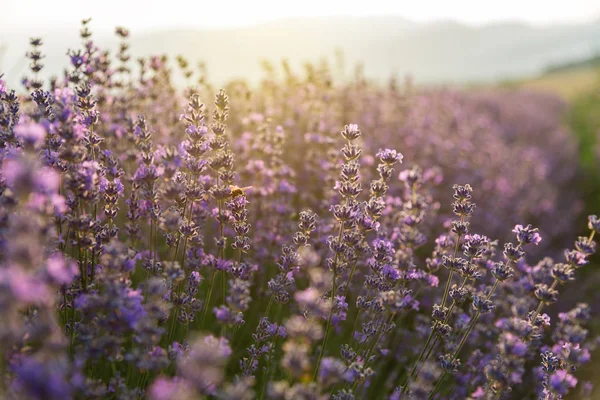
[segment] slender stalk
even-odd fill
[[[158,256],[158,223],[157,219],[154,223],[153,242],[154,251],[153,254],[154,254],[153,259],[153,270],[156,275],[156,268]],[[154,219],[154,215],[152,218]]]
[[[203,327],[210,307],[210,302],[213,288],[217,270],[213,270],[211,280],[209,285],[208,292],[204,306],[204,311],[202,321],[201,323]]]
[[[354,342],[354,333],[356,332],[358,324],[360,320],[360,316],[363,310],[359,309],[355,318],[354,325],[353,323],[353,328],[351,332],[352,338],[352,342]]]
[[[393,320],[394,319],[396,314],[392,313],[390,317],[388,322],[385,321],[385,318],[382,319],[382,324],[378,330],[373,342],[365,356],[365,363],[368,364],[368,361],[373,351],[374,351],[378,344],[384,332],[385,325],[389,325]]]
[[[434,343],[427,353],[427,356],[424,360],[423,358],[432,339],[438,323],[437,320],[433,326],[424,347],[421,352],[416,362],[406,380],[403,386],[402,393],[405,393],[408,389],[408,385],[418,372],[420,370],[419,366],[422,362],[424,363],[429,356],[438,339],[436,338]],[[447,282],[445,288],[442,300],[442,309],[444,308],[447,297],[449,293],[454,270],[450,270]],[[458,235],[453,254],[453,258],[456,258],[460,244],[460,240],[463,235]],[[464,222],[464,216],[461,216],[461,223]],[[450,314],[451,310],[450,310],[444,323],[446,323],[447,319]],[[450,308],[454,309],[454,301]],[[466,278],[463,285],[466,283]],[[470,261],[472,263],[472,257]]]
[[[354,260],[351,270],[351,271],[348,278],[347,283],[342,295],[344,297],[346,297],[351,283],[356,270],[357,265],[358,257]]]
[[[435,394],[439,389],[441,385],[448,373],[446,372],[444,372],[438,380],[435,387],[434,388],[428,397],[428,400],[431,400]]]
[[[176,307],[174,311],[173,317],[170,328],[169,333],[168,339],[168,343],[171,343],[173,339],[173,337],[175,330],[175,326],[178,314],[178,308]]]
[[[223,303],[227,302],[226,301],[226,289],[227,279],[225,270],[222,270],[221,273],[221,281],[222,299]]]
[[[261,391],[259,399],[263,400],[266,392],[267,380],[268,382],[271,370],[272,363],[272,359],[274,356],[275,345],[275,341],[273,341],[273,343],[269,352],[269,356],[267,359],[267,364],[264,370],[264,374],[263,381],[261,387]]]
[[[416,374],[418,375],[425,362],[428,360],[431,354],[439,342],[439,336],[437,336],[432,344],[423,361],[418,369]],[[456,301],[455,303],[454,299],[443,322],[445,324],[447,323],[451,315],[453,310],[456,305]],[[468,278],[464,278],[464,279],[460,287],[461,290],[465,285],[468,280]]]
[[[481,311],[477,311],[470,322],[468,327],[451,358],[451,363],[456,359],[467,340],[473,328],[481,315]],[[435,394],[448,373],[444,372],[438,380],[437,384],[429,395],[428,399],[432,399]],[[490,291],[486,297],[486,300],[489,300],[496,289],[500,281],[496,279]]]
[[[480,316],[480,312],[477,312],[474,316],[470,322],[468,327],[460,342],[453,355],[451,359],[451,364],[455,360],[465,343],[473,328]],[[434,388],[428,397],[429,400],[431,400],[435,394],[439,389],[443,381],[446,377],[449,372],[445,371],[438,380]]]
[[[442,300],[442,308],[444,307],[446,302],[453,276],[453,270],[450,270],[447,282],[445,288]],[[456,242],[454,251],[453,258],[456,258],[460,244],[460,240],[462,236],[460,233],[457,237],[457,241]],[[464,221],[464,216],[461,216],[460,222],[463,223]]]
[[[176,260],[178,255],[180,243],[181,241],[181,232],[177,232],[177,238],[176,245],[174,249],[174,253],[171,258],[172,258],[172,262]],[[187,206],[188,204],[187,197],[184,201],[183,210],[182,215],[185,217],[187,210]],[[171,249],[169,251],[171,254]]]
[[[324,354],[325,349],[329,334],[333,315],[334,304],[335,298],[335,294],[336,280],[335,273],[334,271],[333,281],[332,294],[331,298],[332,304],[326,326],[324,339],[320,349],[320,353],[318,358],[313,376],[313,381],[317,381],[316,380],[320,366],[321,360]]]
[[[347,366],[345,371],[349,370],[351,364],[355,362],[359,357],[361,352],[365,349],[365,345],[369,346],[366,354],[365,352],[364,363],[364,367],[368,366],[368,361],[373,351],[377,346],[383,334],[384,326],[386,318],[384,315],[381,320],[381,325],[375,333],[373,338],[370,343],[366,340],[361,344],[354,357],[348,366]],[[387,324],[390,324],[394,320],[396,313],[392,313]],[[352,387],[354,391],[358,384],[356,380]],[[349,382],[345,382],[344,389],[345,389],[349,386]]]
[[[0,392],[3,393],[5,392],[6,386],[5,380],[6,376],[6,358],[5,354],[3,350],[0,350]]]
[[[411,380],[415,374],[419,365],[419,363],[423,357],[433,337],[434,331],[434,327],[432,327],[431,332],[416,362],[415,363],[411,372],[406,379],[406,380],[403,386],[402,393],[405,393]]]
[[[325,333],[319,356],[318,357],[313,376],[313,381],[316,381],[322,357],[323,357],[330,330],[333,315],[335,306],[336,286],[337,265],[339,254],[337,251],[334,257],[333,268],[332,293],[331,291],[331,308],[327,322]],[[340,242],[342,238],[344,222],[340,221],[339,225],[338,242]]]
[[[358,257],[357,256],[353,263],[347,282],[346,286],[342,295],[344,297],[346,297],[352,281],[352,279],[356,271],[358,259]],[[363,230],[361,226],[359,229],[362,234]],[[364,239],[363,237],[363,241],[364,243]]]
[[[63,313],[63,317],[65,325],[68,323],[67,308],[67,289],[65,284],[64,283],[62,288],[63,296],[63,302],[64,306]]]
[[[265,313],[265,317],[269,318],[268,317],[269,313],[273,303],[273,297],[271,294]]]

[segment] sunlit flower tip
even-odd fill
[[[538,245],[542,239],[539,233],[537,228],[534,228],[530,225],[524,226],[519,224],[515,226],[512,232],[516,233],[517,239],[520,243],[525,244],[533,244]]]
[[[403,155],[395,150],[391,149],[386,149],[382,150],[378,150],[377,156],[380,160],[383,163],[387,165],[393,165],[397,163],[401,163],[403,158]]]
[[[597,233],[600,233],[600,218],[596,215],[592,215],[588,216],[588,228],[593,231]]]
[[[361,133],[357,124],[350,124],[345,126],[345,128],[341,133],[344,138],[349,141],[351,141],[355,140],[361,136]]]
[[[471,194],[473,190],[471,186],[469,184],[461,185],[456,184],[452,186],[454,191],[453,198],[461,202],[467,201],[471,199]]]

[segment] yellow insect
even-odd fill
[[[246,191],[253,188],[253,186],[241,187],[240,187],[236,185],[231,185],[229,186],[231,193],[232,197],[245,196],[246,196]]]

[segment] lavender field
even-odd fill
[[[45,41],[34,36],[22,51],[29,65],[22,83],[13,86],[0,74],[0,399],[224,399],[339,400],[364,399],[594,399],[594,352],[600,343],[599,304],[583,290],[598,283],[596,248],[600,225],[600,204],[590,200],[589,170],[581,162],[581,139],[563,121],[569,105],[555,95],[523,89],[423,87],[407,78],[373,82],[357,68],[351,79],[339,79],[334,64],[308,62],[302,70],[276,60],[264,64],[262,79],[257,84],[238,79],[216,85],[205,68],[182,56],[133,57],[128,29],[116,28],[117,53],[95,43],[90,20],[82,21],[78,47],[64,49],[64,73],[49,78],[44,74]]]

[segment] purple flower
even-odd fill
[[[67,364],[59,360],[37,360],[32,357],[26,357],[14,368],[15,378],[15,386],[26,398],[37,399],[61,400],[71,398],[73,394],[72,389],[67,374]]]
[[[517,239],[520,243],[527,244],[534,243],[532,244],[538,245],[542,239],[538,232],[538,228],[533,228],[530,224],[523,228],[523,225],[516,225],[512,232],[516,233]]]
[[[344,375],[347,369],[343,362],[335,358],[331,357],[326,357],[321,361],[321,365],[319,371],[319,381],[324,387],[328,387],[341,381],[345,379]]]
[[[46,130],[43,125],[35,123],[21,123],[14,128],[15,135],[18,139],[22,141],[24,145],[32,147],[38,149],[42,146],[45,140],[46,136]]]
[[[230,316],[231,312],[227,306],[223,305],[214,308],[213,311],[215,315],[215,316],[219,321],[226,322],[230,321]]]
[[[217,338],[213,336],[205,336],[207,337],[197,339],[191,346],[189,353],[184,356],[182,360],[178,363],[179,375],[191,384],[199,393],[206,394],[213,394],[215,391],[215,386],[221,383],[224,377],[224,369],[227,358],[232,354],[227,339],[223,338]]]
[[[505,354],[509,356],[522,357],[526,355],[528,348],[527,344],[525,343],[515,335],[509,332],[504,332],[501,336],[499,340],[499,347],[501,351]]]
[[[55,169],[44,167],[39,170],[36,174],[35,182],[36,186],[36,191],[45,194],[53,194],[58,193],[59,189],[60,181],[60,174]]]
[[[151,400],[173,400],[171,399],[190,400],[196,398],[196,395],[191,385],[185,380],[177,377],[172,378],[162,377],[158,377],[152,384],[148,391],[148,395]]]
[[[559,394],[563,396],[567,394],[570,388],[574,388],[577,384],[578,380],[573,376],[568,373],[562,369],[555,372],[555,373],[550,376],[549,385],[549,389],[553,392]]]
[[[67,284],[71,283],[74,277],[78,275],[78,270],[77,266],[75,262],[66,260],[60,253],[55,253],[49,257],[47,261],[47,270],[49,275],[56,283],[61,284]]]
[[[595,215],[590,215],[588,218],[588,228],[591,230],[595,231],[596,233],[600,233],[600,219]]]
[[[391,166],[397,163],[401,163],[403,158],[403,155],[395,150],[391,149],[386,149],[382,150],[378,150],[377,156],[380,160],[383,163],[387,165]]]
[[[120,179],[116,177],[111,183],[106,177],[102,176],[99,181],[99,186],[100,192],[105,193],[109,190],[115,194],[119,196],[123,196],[124,192],[124,186]]]
[[[572,183],[578,180],[577,145],[559,119],[564,107],[552,97],[523,93],[465,93],[453,90],[399,88],[394,80],[384,87],[360,77],[354,82],[331,81],[330,67],[309,64],[306,78],[287,68],[279,75],[268,66],[263,84],[229,83],[235,103],[220,89],[211,105],[202,103],[201,94],[214,92],[203,66],[196,68],[178,56],[179,71],[188,85],[182,90],[166,55],[131,59],[127,29],[117,28],[118,50],[110,53],[94,43],[88,19],[80,30],[81,47],[67,53],[65,75],[49,81],[39,79],[42,40],[32,39],[30,74],[23,79],[27,93],[9,92],[0,77],[0,301],[6,396],[18,398],[111,398],[190,399],[216,397],[224,400],[353,398],[441,398],[536,397],[543,388],[550,399],[558,398],[576,384],[574,371],[589,360],[595,344],[592,308],[581,303],[552,322],[543,307],[577,291],[568,285],[596,250],[594,235],[600,228],[598,216],[588,217],[589,235],[582,235],[560,261],[545,256],[560,254],[582,207]],[[405,157],[388,145],[401,142],[411,167],[397,174],[393,170]],[[471,182],[453,186],[453,200],[442,202],[445,182]],[[474,215],[473,187],[478,187],[482,214]],[[539,223],[544,243],[537,229],[514,223],[530,219]],[[511,226],[518,240],[498,245]],[[341,119],[356,121],[339,132]],[[253,185],[246,193],[234,184]],[[185,103],[180,125],[175,119]]]
[[[309,287],[303,291],[299,291],[295,293],[294,298],[299,305],[304,308],[309,308],[314,307],[320,297],[320,293],[315,287]]]
[[[353,141],[360,137],[361,133],[357,124],[348,124],[347,126],[346,124],[344,131],[342,131],[342,135],[345,139],[349,141]]]
[[[144,300],[140,290],[126,289],[126,296],[122,305],[119,311],[122,317],[132,329],[135,329],[138,323],[143,319],[146,314],[146,312],[142,304]]]
[[[10,289],[12,295],[16,301],[28,304],[39,304],[48,302],[51,298],[51,293],[47,285],[42,280],[35,276],[26,273],[20,268],[12,267],[4,267],[0,273],[0,283],[7,285]]]

